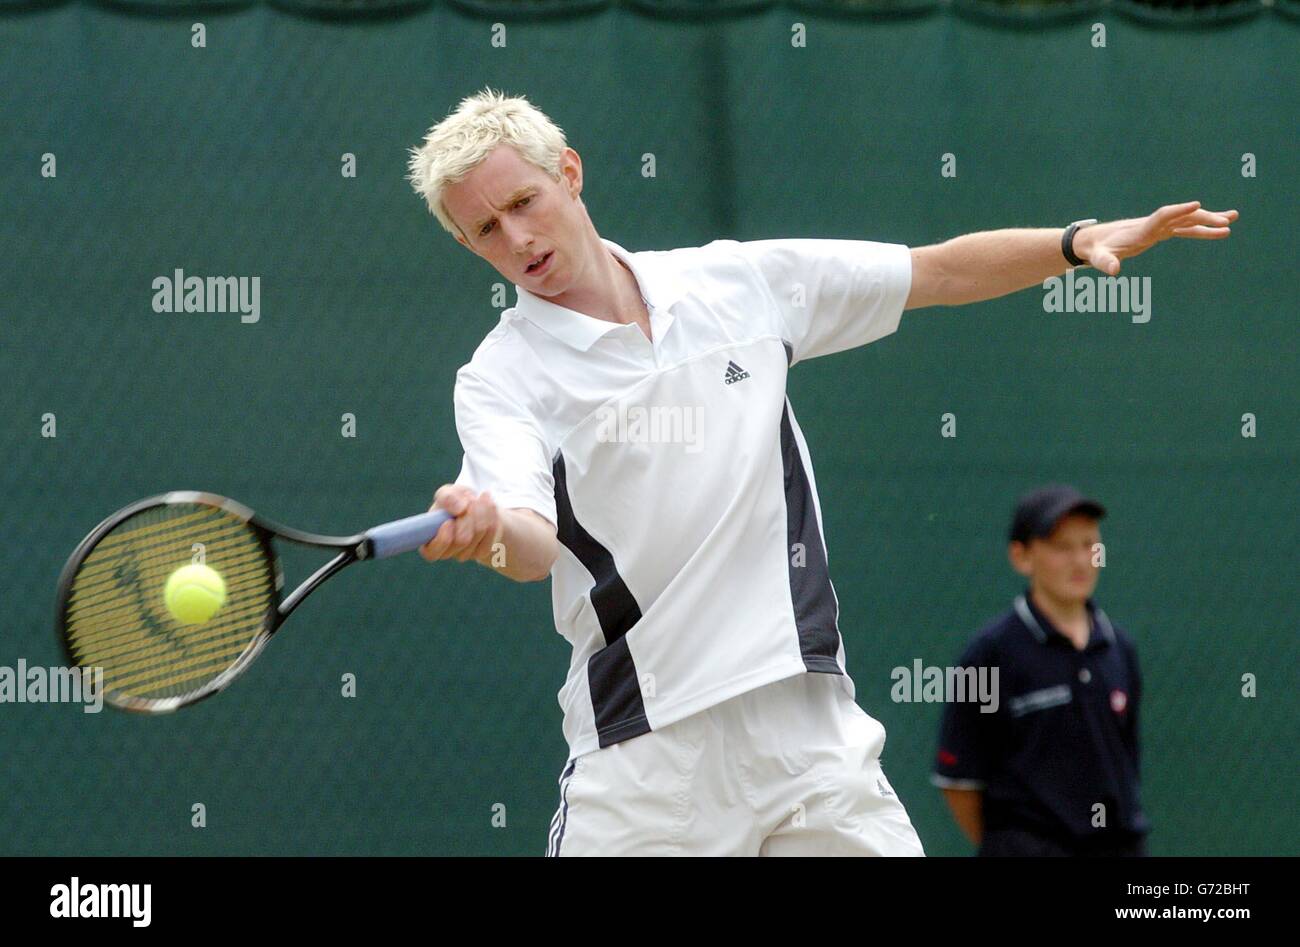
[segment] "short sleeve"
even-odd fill
[[[899,244],[833,239],[786,239],[738,242],[737,251],[755,268],[771,295],[782,324],[783,338],[791,345],[793,362],[838,352],[873,342],[897,330],[911,287],[912,270],[910,248]]]
[[[996,743],[995,730],[1000,711],[985,713],[977,701],[951,701],[945,704],[940,727],[938,751],[931,781],[940,788],[963,789],[983,789],[993,767]],[[976,668],[997,666],[992,650],[984,641],[978,640],[969,646],[958,662],[958,666]]]
[[[549,448],[537,422],[520,404],[468,369],[463,368],[457,373],[454,402],[457,431],[464,453],[461,471],[455,482],[479,491],[489,490],[499,508],[528,508],[556,524],[554,485]]]

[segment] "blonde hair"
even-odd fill
[[[460,232],[443,205],[442,196],[445,187],[459,182],[501,144],[513,146],[524,159],[557,180],[560,176],[561,156],[567,144],[564,132],[543,113],[521,96],[508,97],[502,93],[487,88],[462,100],[455,111],[429,129],[420,147],[409,149],[408,180],[444,228],[454,236]]]

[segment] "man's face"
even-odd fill
[[[580,199],[582,176],[580,159],[574,149],[566,148],[561,161],[561,178],[557,181],[521,157],[513,147],[502,144],[460,182],[444,188],[442,203],[461,232],[456,240],[490,263],[503,277],[537,295],[551,297],[564,293],[585,269],[587,216]],[[529,268],[539,257],[544,258],[540,265]]]
[[[1098,567],[1094,566],[1094,547],[1101,542],[1098,521],[1084,514],[1071,514],[1061,519],[1050,536],[1030,540],[1028,544],[1010,543],[1009,554],[1013,567],[1051,598],[1061,602],[1082,603],[1093,594],[1099,575]]]

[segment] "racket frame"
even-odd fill
[[[127,519],[148,509],[181,504],[203,505],[217,508],[247,525],[254,531],[273,570],[273,599],[260,628],[243,652],[223,671],[192,694],[161,698],[115,697],[104,696],[105,701],[118,709],[145,714],[163,714],[197,703],[222,691],[249,667],[290,614],[323,582],[350,564],[373,556],[373,543],[365,534],[343,537],[312,533],[284,526],[262,516],[238,501],[211,492],[182,490],[168,492],[136,501],[110,515],[85,537],[72,553],[61,572],[57,588],[55,630],[63,653],[71,667],[84,667],[76,661],[67,632],[67,613],[72,582],[86,558],[104,536]],[[271,541],[277,537],[303,546],[339,551],[335,557],[321,566],[287,596],[283,596],[284,576],[278,553]]]

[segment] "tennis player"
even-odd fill
[[[886,732],[854,701],[828,568],[823,523],[809,451],[785,393],[787,371],[801,362],[875,341],[895,332],[905,309],[977,302],[1028,288],[1079,264],[1118,274],[1120,262],[1169,237],[1224,238],[1237,214],[1205,211],[1195,202],[1166,206],[1143,218],[971,234],[928,247],[832,239],[718,240],[698,248],[633,252],[599,235],[582,200],[584,166],[560,128],[526,100],[487,90],[467,98],[411,151],[409,181],[445,230],[517,288],[517,298],[455,377],[454,407],[464,458],[457,481],[437,488],[433,504],[456,515],[421,551],[427,560],[477,561],[517,581],[552,580],[554,621],[574,652],[559,696],[569,748],[546,853],[553,855],[922,855],[921,843],[879,763]]]

